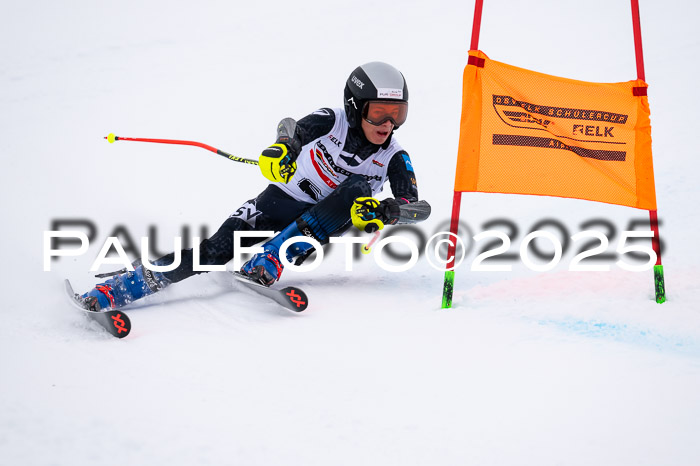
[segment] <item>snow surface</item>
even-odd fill
[[[640,1],[646,70],[652,114],[656,181],[668,298],[664,305],[654,303],[652,272],[623,272],[612,263],[610,272],[568,272],[573,246],[554,271],[535,273],[514,259],[512,272],[470,272],[475,248],[456,274],[455,308],[440,310],[443,275],[422,258],[410,272],[389,274],[365,257],[345,272],[342,253],[332,250],[318,270],[304,275],[285,272],[284,281],[307,289],[312,305],[304,315],[292,315],[239,287],[225,272],[196,276],[129,309],[134,328],[128,339],[115,340],[65,305],[61,281],[68,276],[78,290],[96,283],[88,269],[106,238],[120,224],[137,240],[155,224],[160,250],[166,250],[185,225],[195,234],[203,224],[213,232],[226,217],[267,184],[254,167],[236,164],[197,148],[124,142],[108,145],[105,135],[199,140],[240,156],[254,157],[273,140],[276,123],[286,115],[298,118],[321,106],[340,106],[344,80],[356,65],[375,60],[389,61],[404,72],[411,90],[411,117],[396,135],[412,156],[422,196],[433,204],[433,217],[421,227],[425,235],[438,231],[450,215],[461,101],[461,76],[470,43],[473,1],[331,2],[124,1],[113,3],[86,1],[5,4],[0,19],[0,144],[4,267],[0,271],[0,464],[7,465],[330,465],[697,465],[700,452],[700,275],[697,271],[698,200],[696,131],[699,3]],[[551,74],[589,81],[618,82],[636,78],[629,2],[552,0],[529,2],[485,0],[480,47],[493,59]],[[511,252],[534,223],[549,217],[561,221],[573,235],[590,219],[607,219],[619,236],[630,220],[647,218],[644,211],[574,200],[465,193],[461,217],[475,235],[487,221],[505,217],[519,227]],[[99,231],[85,256],[53,260],[51,272],[43,272],[43,234],[55,219],[91,219]]]

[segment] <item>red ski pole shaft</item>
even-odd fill
[[[112,132],[109,135],[105,137],[110,143],[117,141],[129,141],[144,142],[168,144],[185,145],[200,147],[215,153],[233,161],[249,164],[258,165],[258,161],[256,160],[239,157],[233,155],[211,146],[198,142],[192,141],[165,139],[141,138],[132,138],[115,136]]]

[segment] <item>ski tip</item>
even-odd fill
[[[291,286],[286,287],[281,289],[268,287],[238,272],[231,272],[236,279],[245,284],[258,293],[275,301],[286,309],[295,313],[299,313],[305,310],[308,306],[308,299],[306,293],[299,288]]]
[[[298,288],[289,286],[281,290],[284,294],[286,300],[288,301],[289,305],[287,308],[295,312],[303,312],[308,306],[308,298],[305,292]]]
[[[99,314],[105,316],[103,325],[109,333],[118,338],[123,338],[129,335],[131,328],[131,322],[127,315],[117,309]]]

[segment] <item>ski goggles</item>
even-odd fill
[[[380,126],[387,121],[391,121],[395,127],[399,127],[406,121],[408,108],[408,103],[399,101],[380,101],[370,101],[364,104],[362,115],[364,119],[369,123],[376,126]]]

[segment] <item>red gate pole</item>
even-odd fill
[[[442,308],[450,308],[452,304],[452,300],[454,284],[454,272],[458,230],[462,191],[454,191],[452,212],[450,226],[450,232],[454,237],[449,245],[447,254],[448,260],[446,267],[443,289],[442,304]],[[471,39],[470,50],[477,50],[478,48],[481,21],[483,5],[483,0],[476,0],[474,14]]]
[[[650,222],[650,226],[653,233],[652,243],[652,247],[658,257],[654,268],[655,294],[656,302],[661,303],[665,302],[665,286],[663,268],[661,257],[657,210],[649,210]],[[636,58],[637,73],[638,79],[645,81],[645,76],[643,54],[639,7],[638,0],[631,0],[631,1],[634,41]]]

